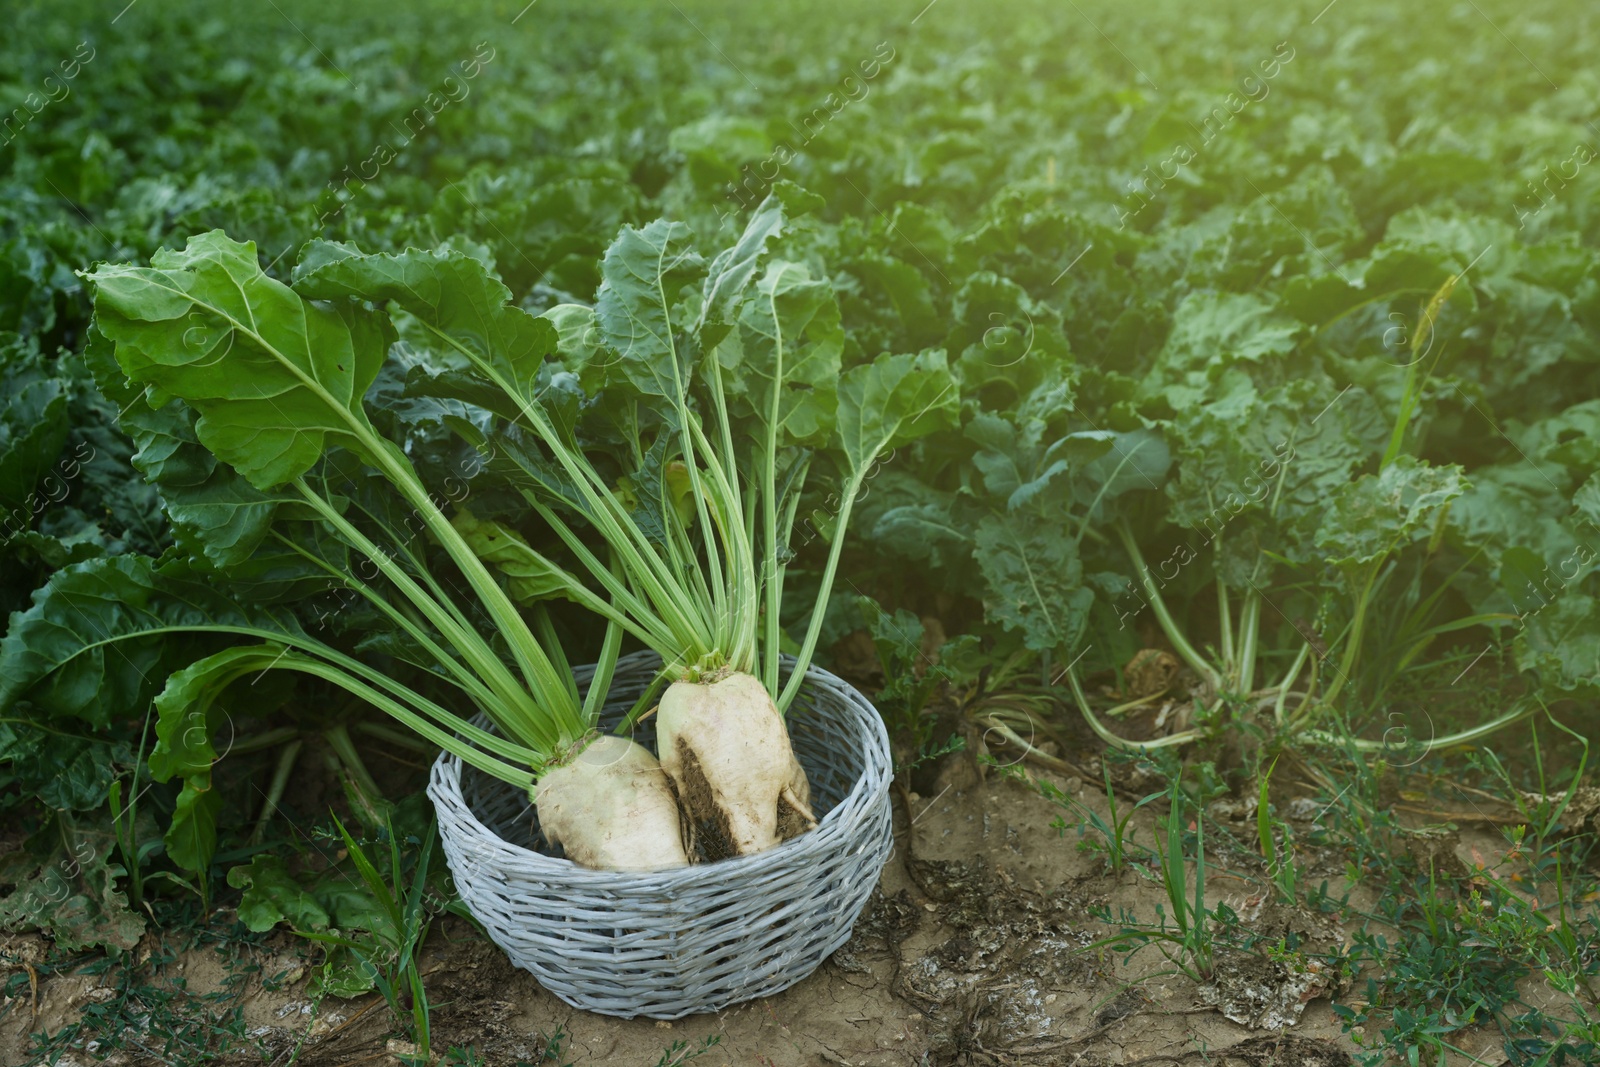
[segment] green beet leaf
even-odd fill
[[[1141,388],[1145,396],[1162,398],[1176,412],[1215,396],[1214,383],[1226,368],[1239,363],[1259,363],[1284,359],[1297,349],[1304,331],[1302,324],[1280,311],[1272,301],[1250,294],[1199,292],[1187,296],[1176,310],[1171,333]]]
[[[1551,699],[1577,697],[1592,700],[1600,689],[1600,604],[1594,597],[1575,590],[1537,606],[1522,617],[1522,625],[1513,643],[1515,660],[1519,669],[1536,672],[1544,692]]]
[[[72,953],[100,945],[115,952],[134,949],[145,929],[145,918],[131,908],[117,881],[127,872],[111,860],[115,845],[112,833],[77,823],[63,813],[57,813],[21,847],[0,858],[0,886],[10,887],[0,895],[0,929],[37,929],[49,933],[59,950]]]
[[[640,229],[626,226],[607,250],[602,265],[603,282],[594,307],[601,341],[611,352],[614,360],[604,371],[607,385],[623,386],[640,396],[664,398],[676,405],[683,399],[692,375],[688,351],[680,341],[674,311],[686,285],[701,283],[704,275],[704,262],[694,249],[689,228],[680,222],[657,220]]]
[[[1377,475],[1367,474],[1337,491],[1315,540],[1330,561],[1346,567],[1370,564],[1399,548],[1433,534],[1445,518],[1449,504],[1465,491],[1467,483],[1459,466],[1434,467],[1404,455]]]
[[[116,362],[115,347],[97,328],[91,331],[83,356],[100,389],[119,408],[118,425],[131,437],[137,449],[130,462],[159,493],[167,515],[183,544],[218,567],[232,567],[248,559],[265,538],[284,495],[260,490],[201,445],[195,427],[198,416],[194,410],[174,399],[156,408],[143,401],[145,387],[130,381]]]
[[[917,355],[882,355],[871,363],[852,368],[843,374],[838,389],[839,405],[837,427],[838,440],[858,483],[883,451],[950,426],[958,415],[959,391],[942,350],[927,350]]]
[[[346,245],[316,240],[307,246],[292,276],[295,292],[317,300],[351,297],[382,304],[393,301],[418,318],[437,342],[440,355],[454,358],[445,367],[491,369],[513,388],[513,396],[530,401],[538,392],[539,376],[546,357],[557,350],[560,338],[553,322],[530,314],[512,304],[510,291],[481,261],[459,252],[410,250],[399,254],[365,255]]]
[[[191,239],[183,252],[157,251],[150,267],[104,266],[84,276],[94,286],[97,326],[117,344],[116,361],[132,381],[150,386],[149,399],[155,405],[178,396],[201,413],[193,428],[200,443],[260,489],[271,489],[306,474],[331,444],[343,444],[375,462],[366,448],[372,433],[360,401],[383,363],[391,332],[386,319],[346,305],[314,305],[261,271],[253,243],[239,243],[214,230]]]
[[[0,649],[0,709],[25,699],[49,716],[72,716],[103,728],[116,718],[142,713],[170,673],[212,652],[229,640],[226,632],[299,634],[299,626],[287,612],[265,608],[246,608],[197,577],[185,562],[157,563],[132,555],[90,560],[59,571],[35,596],[33,607],[15,616]]]
[[[773,261],[745,298],[736,328],[716,350],[734,418],[746,415],[754,425],[751,435],[763,438],[768,434],[774,387],[779,392],[776,416],[778,446],[825,443],[833,428],[836,386],[840,374],[844,335],[832,286],[826,278],[815,278],[803,263]]]
[[[56,463],[69,434],[67,383],[52,375],[36,351],[31,353],[16,346],[0,346],[0,510],[23,513],[16,518],[24,521],[45,502],[34,493],[38,482]],[[0,537],[15,531],[0,529]]]
[[[227,879],[230,886],[244,891],[237,912],[239,920],[249,929],[258,933],[268,931],[281,922],[287,922],[291,928],[300,931],[321,931],[329,928],[331,917],[315,895],[290,873],[281,858],[270,854],[256,855],[249,865],[234,867],[228,873]]]
[[[1027,647],[1041,651],[1069,649],[1082,634],[1094,596],[1082,581],[1083,573],[1075,542],[1062,527],[1061,523],[1031,510],[1009,515],[988,515],[980,522],[975,537],[975,554],[986,582],[985,611],[987,616],[1023,634]]]
[[[780,237],[789,227],[791,218],[813,211],[822,206],[822,199],[788,182],[779,182],[772,193],[763,200],[754,211],[737,241],[714,257],[707,270],[701,312],[701,322],[716,321],[731,322],[750,282],[767,256],[769,243]]]

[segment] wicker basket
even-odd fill
[[[756,855],[656,872],[620,872],[586,869],[549,853],[526,794],[443,753],[433,767],[428,793],[437,809],[442,844],[460,897],[514,964],[532,972],[544,987],[573,1006],[609,1015],[673,1019],[776,993],[805,978],[846,941],[893,848],[890,803],[891,758],[886,731],[876,711],[855,689],[814,666],[786,718],[794,748],[809,777],[818,828]],[[649,684],[659,660],[643,652],[621,659],[602,723],[613,726]],[[635,736],[653,748],[652,719]],[[584,685],[593,670],[584,666],[575,672]]]

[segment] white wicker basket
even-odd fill
[[[810,780],[818,827],[761,854],[659,872],[618,872],[587,869],[549,854],[526,795],[445,753],[434,764],[428,792],[437,809],[441,840],[458,893],[497,945],[552,993],[576,1007],[616,1016],[673,1019],[776,993],[807,977],[846,940],[893,847],[888,788],[893,768],[886,730],[872,705],[853,688],[826,671],[811,666],[806,683],[786,718],[794,749]],[[659,661],[643,652],[620,661],[602,723],[614,726],[648,684]],[[635,738],[653,748],[652,720],[646,720]],[[581,690],[593,668],[577,669]]]

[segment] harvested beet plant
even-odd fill
[[[567,596],[662,656],[656,729],[661,765],[675,784],[691,852],[712,859],[758,852],[814,825],[805,773],[793,755],[784,722],[816,648],[854,499],[883,451],[952,422],[957,389],[940,352],[885,356],[844,370],[844,338],[832,284],[818,264],[784,255],[784,238],[814,199],[790,186],[766,199],[735,243],[706,261],[683,223],[662,220],[623,231],[607,252],[595,305],[562,304],[536,319],[507,304],[504,292],[477,262],[457,252],[363,256],[339,245],[314,246],[296,273],[296,288],[309,295],[396,304],[413,317],[454,370],[414,372],[406,385],[411,394],[468,405],[481,417],[450,417],[449,424],[483,453],[557,541],[570,566],[533,547],[511,522],[468,517],[474,547],[530,597]],[[780,673],[785,585],[807,474],[821,459],[836,486],[827,552],[788,674]],[[553,358],[520,368],[505,352]],[[643,701],[621,730],[647,709]]]
[[[212,231],[144,266],[107,265],[90,272],[98,333],[87,359],[139,448],[134,464],[160,492],[181,545],[163,557],[89,561],[60,571],[6,639],[7,687],[82,692],[119,684],[118,660],[164,678],[152,772],[187,782],[171,833],[215,841],[209,784],[216,698],[231,682],[269,670],[298,672],[375,707],[481,770],[531,791],[547,838],[584,866],[651,869],[760,851],[815,825],[805,773],[793,755],[782,716],[798,695],[822,625],[854,496],[884,450],[949,422],[956,392],[941,352],[883,356],[847,370],[833,287],[818,267],[777,253],[805,194],[789,188],[768,199],[733,246],[703,260],[681,222],[624,229],[606,255],[595,306],[562,305],[538,317],[518,307],[486,266],[456,250],[365,256],[348,246],[312,241],[287,286],[262,272],[254,248]],[[806,474],[821,456],[837,485],[826,556],[794,660],[780,672],[784,585]],[[656,729],[661,755],[596,727],[613,668],[626,639],[657,652],[663,662]],[[495,472],[484,513],[431,491],[408,449],[426,457],[465,440]],[[604,621],[596,673],[586,692],[578,692],[548,600],[561,597]],[[364,633],[325,634],[296,612],[308,595],[334,589]]]

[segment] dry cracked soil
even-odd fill
[[[1163,889],[1137,869],[1111,875],[1101,854],[1080,851],[1076,827],[1051,826],[1059,811],[1022,783],[979,770],[961,753],[948,759],[926,796],[900,791],[896,797],[896,850],[851,939],[809,978],[779,995],[671,1023],[610,1018],[571,1008],[549,994],[464,921],[450,917],[436,924],[421,959],[433,1008],[434,1048],[475,1045],[483,1064],[615,1064],[633,1067],[748,1065],[775,1067],[1003,1064],[1169,1064],[1319,1067],[1349,1063],[1352,1047],[1330,1008],[1328,977],[1256,955],[1220,954],[1212,982],[1202,987],[1179,974],[1154,946],[1128,959],[1098,942],[1110,929],[1091,914],[1100,907],[1153,919]],[[178,951],[149,978],[190,998],[225,989],[212,1008],[241,1008],[234,1050],[220,1053],[203,1025],[177,1034],[153,1015],[147,1034],[124,1034],[124,1048],[106,1055],[100,1046],[69,1050],[59,1064],[303,1064],[308,1066],[400,1063],[392,1023],[380,998],[312,1001],[306,989],[316,950],[286,934],[274,934],[228,967],[216,946]],[[0,1063],[27,1064],[35,1032],[54,1032],[111,997],[115,969],[98,974],[49,974],[0,1007]],[[1337,943],[1346,932],[1328,915],[1291,912],[1266,904],[1253,884],[1217,873],[1210,889],[1262,934],[1297,932],[1308,945]],[[44,957],[42,938],[14,935],[4,947],[12,972]],[[1062,773],[1052,781],[1092,806],[1106,803],[1079,779]],[[142,944],[134,959],[161,952],[162,947]]]

